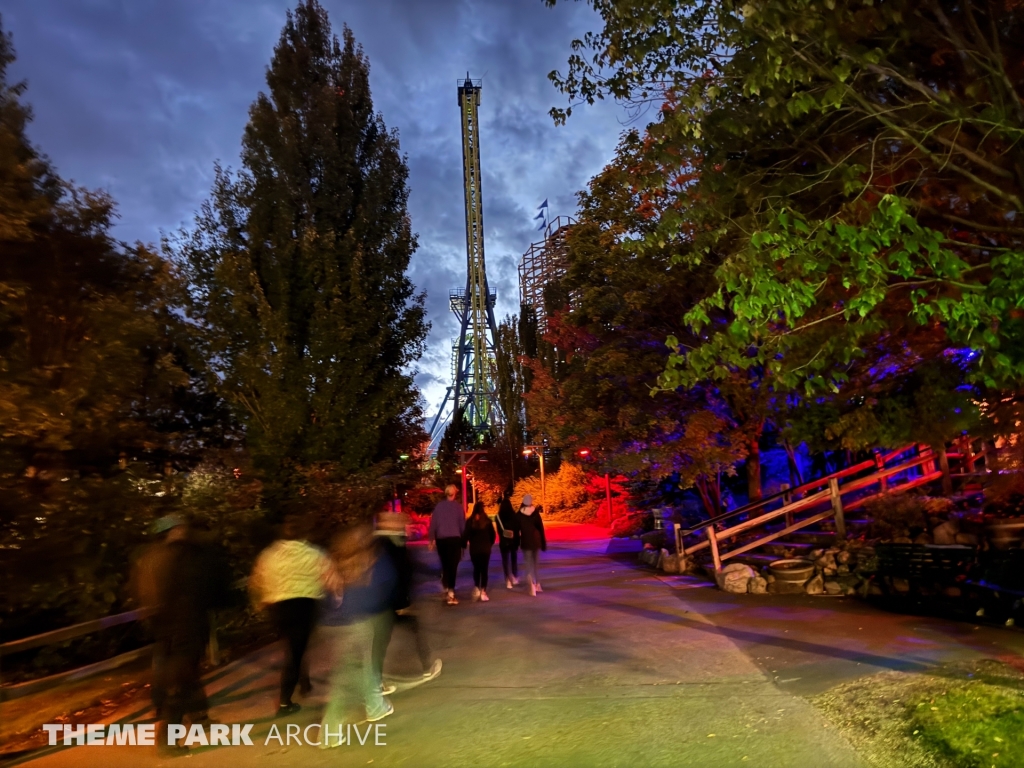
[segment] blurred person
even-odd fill
[[[391,604],[394,616],[384,631],[375,636],[374,651],[374,662],[383,680],[383,665],[394,628],[400,625],[408,627],[413,636],[422,670],[422,681],[426,682],[435,678],[440,674],[442,663],[440,659],[431,660],[431,653],[417,616],[412,610],[414,563],[406,545],[408,516],[398,513],[387,512],[378,515],[375,533],[378,538],[383,554],[390,559],[396,573],[396,581]],[[395,686],[384,683],[383,692],[386,696],[395,691]]]
[[[491,555],[491,551],[496,538],[495,526],[487,514],[483,503],[479,501],[474,504],[473,510],[465,525],[464,543],[468,546],[473,567],[474,588],[473,593],[473,598],[485,602],[490,601],[487,592],[489,563]]]
[[[433,511],[428,531],[428,540],[436,546],[442,569],[442,583],[446,596],[446,604],[457,605],[455,590],[457,570],[462,552],[466,518],[462,505],[455,501],[458,492],[455,485],[448,485],[445,490],[446,498],[438,503]]]
[[[503,493],[496,518],[499,541],[499,547],[507,590],[519,584],[517,562],[517,555],[520,545],[520,533],[518,519],[511,501],[512,488],[507,488]]]
[[[208,554],[190,538],[186,521],[178,515],[168,515],[156,521],[152,531],[162,539],[147,550],[140,562],[136,582],[140,601],[153,612],[151,621],[155,640],[153,696],[158,718],[161,722],[159,744],[165,747],[167,724],[184,724],[187,715],[192,723],[206,720],[208,705],[200,674],[200,665],[210,632],[209,617],[219,590],[212,571]]]
[[[534,596],[543,591],[539,582],[538,573],[538,557],[540,551],[546,551],[546,537],[541,516],[542,508],[534,505],[531,494],[526,494],[523,498],[520,508],[517,514],[521,535],[521,544],[527,576],[529,583],[529,594]]]
[[[384,633],[389,632],[393,611],[391,606],[398,579],[393,564],[374,539],[372,526],[362,524],[342,532],[332,544],[331,553],[343,590],[340,603],[330,601],[322,623],[328,627],[337,627],[332,631],[335,656],[331,677],[329,698],[321,724],[335,733],[344,722],[375,722],[393,713],[393,705],[383,696],[380,672],[375,662],[374,647]],[[336,744],[325,738],[321,741],[324,748],[340,746],[340,736]]]
[[[300,517],[293,514],[287,516],[282,524],[280,538],[260,553],[249,581],[249,591],[258,610],[268,609],[278,635],[285,645],[285,660],[281,675],[278,715],[292,714],[301,708],[291,700],[297,684],[304,697],[312,688],[304,658],[315,623],[318,603],[335,585],[333,565],[324,551],[306,541]]]

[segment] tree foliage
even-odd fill
[[[680,337],[668,339],[675,350],[660,385],[669,388],[728,377],[733,370],[761,367],[785,387],[815,394],[837,391],[880,344],[886,354],[921,335],[940,333],[946,345],[968,347],[980,353],[970,374],[988,386],[1011,386],[1024,376],[1024,230],[1019,226],[1024,195],[1022,9],[1019,3],[769,0],[751,3],[593,0],[605,27],[576,42],[567,75],[552,74],[553,82],[572,99],[588,102],[607,96],[660,107],[644,141],[648,163],[632,179],[643,206],[661,208],[657,227],[638,244],[638,250],[682,241],[678,264],[713,264],[715,273],[705,299],[687,312],[686,323],[701,339],[691,347]]]
[[[190,312],[217,390],[230,402],[245,427],[247,445],[261,474],[278,487],[290,484],[306,467],[329,461],[341,473],[354,473],[408,451],[423,442],[419,403],[410,368],[420,354],[426,331],[422,296],[416,294],[405,272],[417,245],[407,216],[408,172],[396,135],[373,110],[366,57],[346,26],[340,41],[332,33],[326,12],[312,0],[290,12],[267,73],[268,91],[253,102],[243,139],[242,168],[236,175],[218,168],[212,195],[189,232],[183,232],[171,246],[190,283]]]

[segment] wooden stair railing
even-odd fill
[[[766,498],[715,517],[696,527],[685,529],[675,524],[676,551],[680,554],[680,566],[685,567],[688,556],[709,548],[716,571],[721,569],[723,561],[736,557],[777,539],[831,518],[835,520],[836,531],[838,538],[845,538],[845,512],[855,509],[884,494],[901,492],[945,478],[974,476],[982,473],[973,472],[976,463],[983,458],[987,466],[990,452],[987,448],[974,454],[969,441],[963,441],[961,451],[947,453],[945,462],[928,446],[916,446],[918,455],[886,468],[888,463],[915,447],[910,446],[876,457],[827,476],[811,481],[791,490],[787,489]],[[725,551],[722,543],[762,526],[784,517],[784,527]],[[720,530],[716,529],[717,525],[768,506],[779,499],[783,500],[782,506]],[[922,474],[894,484],[897,476],[919,467]],[[952,474],[948,461],[956,461],[972,471]],[[685,547],[685,537],[703,534],[703,541]],[[842,480],[869,469],[877,471],[841,484]],[[849,498],[876,485],[879,492]],[[796,521],[794,514],[812,512],[810,516]],[[814,510],[828,503],[828,508]]]

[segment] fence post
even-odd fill
[[[681,534],[681,523],[674,523],[674,534],[676,545],[676,554],[680,573],[684,573],[686,570],[686,557]]]
[[[874,456],[877,470],[880,472],[885,469],[884,460],[884,456],[880,453],[876,452]],[[888,486],[887,477],[880,478],[880,492],[885,494],[888,490]]]
[[[836,528],[837,539],[846,539],[846,531],[844,515],[841,497],[838,485],[838,478],[832,477],[829,481],[829,489]]]
[[[973,451],[971,438],[969,436],[963,438],[961,442],[962,446],[962,463],[967,473],[971,473],[975,472],[975,457]]]
[[[710,544],[714,568],[716,572],[721,571],[721,561],[718,546],[717,536],[713,525],[708,525],[705,530]]]
[[[943,494],[948,496],[952,494],[953,490],[948,457],[945,445],[941,445],[938,449],[937,454],[937,464],[942,473],[941,485]]]
[[[782,497],[784,506],[789,506],[792,502],[792,495],[789,491],[791,487],[789,483],[783,483],[779,486],[784,493]],[[792,512],[788,511],[785,514],[785,522],[787,528],[793,524],[793,517]]]

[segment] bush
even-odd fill
[[[616,518],[611,525],[610,532],[613,537],[624,537],[636,535],[653,529],[653,516],[648,512],[632,512],[624,516]]]
[[[865,512],[872,521],[871,532],[873,537],[886,539],[910,537],[923,530],[927,530],[928,497],[912,496],[901,494],[887,494],[865,504]]]

